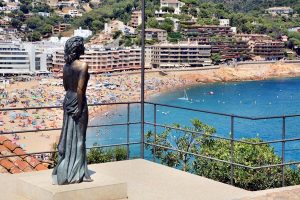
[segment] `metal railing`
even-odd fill
[[[127,126],[126,133],[126,143],[111,144],[107,145],[103,145],[99,146],[95,145],[93,147],[89,147],[86,149],[97,148],[104,148],[120,146],[126,146],[127,155],[127,159],[131,158],[130,157],[130,145],[142,144],[140,143],[142,142],[130,142],[130,125],[141,124],[141,122],[139,121],[131,122],[130,119],[130,106],[134,104],[140,104],[140,102],[118,102],[116,103],[103,103],[91,104],[87,105],[90,107],[95,106],[105,106],[122,105],[126,105],[126,112],[127,118],[126,122],[120,123],[101,124],[99,125],[88,125],[87,129],[88,128],[112,127],[115,126]],[[38,129],[10,131],[4,131],[0,133],[0,135],[24,134],[27,133],[34,132],[61,131],[61,128],[47,128],[45,129]],[[0,112],[15,111],[37,110],[50,109],[62,109],[62,106],[48,106],[44,107],[33,107],[11,108],[0,108]],[[0,159],[19,156],[24,156],[37,155],[49,153],[55,153],[58,151],[54,150],[52,151],[47,151],[33,152],[24,154],[12,155],[0,155]]]
[[[130,115],[131,111],[131,107],[134,103],[140,105],[142,102],[121,102],[119,103],[112,103],[90,104],[89,107],[94,106],[101,106],[124,105],[126,106],[126,121],[122,123],[117,123],[94,125],[89,125],[88,128],[108,127],[119,126],[126,126],[126,142],[99,146],[99,145],[87,148],[87,149],[96,148],[103,148],[121,146],[126,146],[127,155],[127,159],[130,159],[130,145],[141,145],[140,157],[144,159],[145,154],[144,149],[146,144],[152,146],[154,151],[153,153],[154,161],[156,161],[155,156],[156,148],[161,148],[167,150],[176,151],[180,153],[187,154],[209,160],[224,163],[230,165],[230,181],[233,186],[234,184],[234,172],[236,167],[241,167],[246,169],[255,170],[276,167],[281,167],[281,178],[282,186],[285,186],[285,166],[300,164],[300,161],[294,162],[286,162],[285,157],[286,148],[285,147],[286,142],[300,141],[300,138],[286,138],[286,118],[300,117],[300,114],[290,115],[258,117],[252,117],[230,114],[209,111],[171,105],[149,102],[145,102],[145,105],[153,106],[153,121],[145,121],[144,125],[149,125],[154,127],[154,135],[153,142],[149,142],[145,141],[145,136],[144,134],[145,130],[141,132],[141,137],[140,141],[134,142],[130,142],[131,132],[130,125],[143,124],[139,121],[131,121]],[[212,138],[225,140],[230,142],[230,160],[224,160],[214,157],[199,154],[157,144],[156,141],[157,129],[158,127],[198,134],[204,136],[208,136]],[[225,137],[217,135],[209,135],[205,133],[185,129],[163,124],[157,123],[157,108],[158,106],[201,113],[230,118],[230,137]],[[259,142],[251,142],[235,138],[235,119],[242,119],[255,121],[259,120],[274,119],[281,119],[281,139]],[[281,163],[258,166],[249,166],[236,162],[234,157],[235,153],[234,145],[237,143],[242,143],[250,145],[258,145],[282,143],[281,152]],[[11,111],[15,111],[50,109],[62,109],[62,106],[51,106],[47,107],[36,107],[14,108],[0,108],[0,112]],[[25,134],[29,132],[40,132],[57,130],[61,130],[61,128],[51,128],[48,129],[8,131],[0,133],[3,135],[14,134]],[[58,152],[53,150],[54,151],[33,152],[20,155],[0,155],[0,159],[17,156],[35,155]]]
[[[234,186],[234,173],[235,167],[240,167],[252,170],[257,170],[267,168],[281,167],[281,178],[282,186],[285,186],[285,166],[295,165],[300,163],[300,161],[292,162],[285,162],[285,154],[286,150],[285,146],[286,142],[300,141],[300,138],[286,138],[286,119],[300,116],[299,114],[276,116],[251,117],[238,115],[215,112],[184,107],[155,103],[149,102],[145,102],[145,103],[153,106],[153,122],[146,121],[145,124],[154,126],[154,130],[153,143],[145,142],[145,144],[153,146],[154,162],[155,160],[155,156],[156,148],[162,148],[166,150],[170,150],[199,157],[210,160],[228,164],[230,165],[230,183]],[[230,161],[220,159],[213,157],[197,154],[170,147],[160,145],[156,143],[157,127],[160,127],[174,130],[187,132],[207,136],[212,138],[225,140],[230,141]],[[171,108],[202,113],[225,117],[230,118],[230,137],[224,137],[216,135],[209,135],[202,132],[198,132],[181,128],[176,127],[157,123],[157,106]],[[281,133],[281,140],[274,140],[259,142],[252,142],[241,140],[235,138],[235,119],[242,119],[255,121],[260,120],[277,119],[281,119],[281,124],[282,128]],[[234,155],[234,147],[235,143],[242,143],[250,145],[260,145],[280,143],[282,144],[281,153],[281,163],[277,164],[272,164],[260,166],[250,166],[238,163],[235,162]]]

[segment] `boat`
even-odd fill
[[[184,90],[184,96],[180,98],[177,99],[187,101],[189,100],[186,90]]]

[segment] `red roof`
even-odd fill
[[[17,155],[13,157],[0,158],[0,173],[10,173],[12,174],[26,172],[38,171],[48,169],[42,163],[35,158],[31,156],[27,155],[21,155],[27,153],[19,146],[13,143],[11,140],[4,136],[0,136],[0,156],[2,156]]]

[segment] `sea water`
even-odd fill
[[[178,90],[156,95],[151,98],[151,102],[171,105],[202,110],[214,112],[253,117],[279,116],[283,115],[300,114],[300,78],[293,78],[291,79],[278,79],[262,81],[219,83],[201,85]],[[230,117],[199,112],[178,109],[160,106],[156,106],[156,123],[166,125],[171,125],[175,123],[179,123],[184,126],[191,126],[191,119],[199,119],[203,122],[216,128],[216,135],[230,138],[231,128],[231,121]],[[237,139],[259,137],[265,141],[278,140],[282,139],[283,127],[282,119],[273,119],[251,120],[239,118],[234,118],[234,138]],[[94,144],[105,145],[127,142],[127,126],[115,126],[111,127],[90,128],[88,131],[87,141],[88,147]],[[109,112],[98,116],[91,124],[94,125],[116,123],[127,123],[127,105],[122,106],[113,106]],[[285,119],[285,137],[289,139],[294,138],[300,138],[300,117],[294,117]],[[285,147],[286,151],[285,156],[287,160],[300,161],[300,141],[293,142],[286,142]],[[140,142],[140,125],[129,125],[130,142]],[[139,122],[141,119],[139,105],[131,105],[129,118],[131,122]],[[150,122],[154,122],[154,109],[153,105],[145,104],[145,121]],[[139,145],[131,145],[130,150],[133,157],[139,155]],[[282,143],[274,143],[273,146],[277,154],[281,156],[281,147]],[[152,125],[145,125],[145,132],[155,129]],[[183,99],[185,92],[189,100]],[[163,128],[157,128],[157,132],[162,132]]]

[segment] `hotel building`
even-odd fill
[[[85,50],[85,54],[81,56],[81,60],[87,63],[89,67],[89,71],[92,73],[97,73],[108,72],[128,70],[139,69],[141,66],[141,49],[123,49],[113,50],[93,49]],[[64,58],[64,54],[63,50],[55,52],[53,56],[53,72],[62,72],[63,67],[65,63]]]
[[[165,44],[159,44],[151,46],[151,57],[151,64],[153,68],[161,68],[184,67],[198,67],[207,66],[211,65],[211,45],[199,45],[196,43],[185,43],[173,44],[167,43]],[[146,57],[147,59],[147,54]]]
[[[47,55],[44,53],[36,49],[35,45],[31,43],[25,43],[6,41],[0,41],[0,75],[11,74],[29,74],[43,72],[47,72]]]

